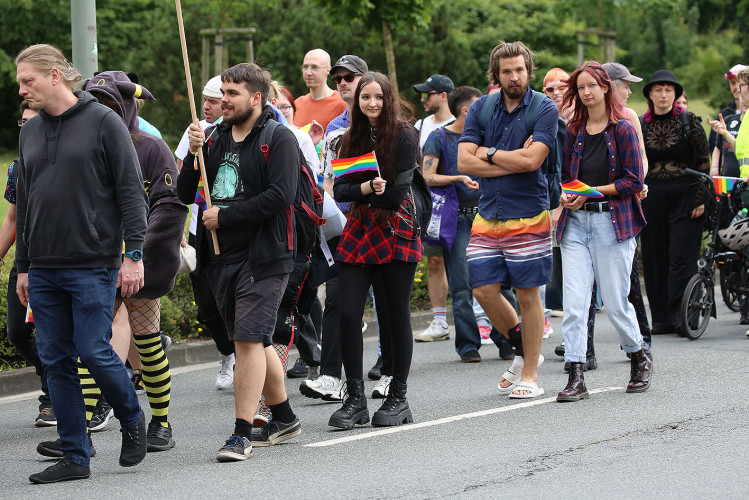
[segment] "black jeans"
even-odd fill
[[[417,263],[410,263],[399,261],[393,261],[388,264],[357,266],[341,263],[339,288],[340,340],[344,368],[348,379],[363,379],[363,339],[361,331],[361,325],[367,293],[377,274],[381,279],[384,293],[379,295],[380,302],[387,307],[387,316],[380,325],[380,329],[385,323],[390,328],[392,375],[396,380],[405,383],[409,374],[413,350],[413,338],[410,319],[410,294]],[[382,337],[386,337],[383,330]]]
[[[16,292],[17,276],[17,270],[14,264],[9,275],[7,295],[7,334],[11,343],[26,361],[34,367],[37,374],[41,379],[41,389],[43,393],[39,398],[41,404],[51,404],[45,370],[38,354],[34,325],[25,322],[26,308],[21,304]]]

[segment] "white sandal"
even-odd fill
[[[508,370],[503,373],[502,378],[498,384],[499,393],[503,395],[512,393],[520,381],[520,375],[524,366],[524,358],[517,355],[514,359],[512,364]],[[538,363],[537,367],[540,367],[544,361],[544,356],[539,353]],[[511,385],[507,387],[502,387],[501,383],[502,379],[509,381]]]
[[[540,396],[544,394],[544,389],[535,384],[528,382],[523,381],[517,384],[514,391],[507,396],[511,399],[529,399],[534,398]],[[518,391],[528,391],[530,394],[514,394]]]

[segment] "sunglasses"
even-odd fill
[[[422,93],[421,96],[422,100],[426,100],[425,101],[429,100],[430,96],[435,95],[440,93],[441,92],[432,91],[430,92]]]
[[[349,83],[353,82],[356,77],[359,76],[358,74],[350,73],[343,76],[336,75],[332,77],[333,82],[337,84],[339,84],[343,81]]]
[[[561,85],[559,86],[553,86],[545,87],[545,89],[546,93],[550,94],[554,92],[557,88],[561,87]]]

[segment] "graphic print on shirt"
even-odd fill
[[[243,199],[243,185],[238,173],[239,154],[232,152],[225,152],[211,191],[211,198],[214,205],[220,208],[225,208],[240,203]]]

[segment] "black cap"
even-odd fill
[[[449,77],[439,74],[434,74],[427,79],[423,84],[415,85],[413,87],[415,91],[420,93],[433,91],[450,93],[454,88],[454,83]]]
[[[683,86],[677,82],[673,72],[666,70],[658,70],[651,76],[650,80],[643,88],[643,95],[649,100],[649,92],[653,85],[661,83],[669,83],[675,86],[675,99],[678,99],[683,93]]]
[[[368,67],[365,61],[359,57],[354,55],[344,55],[336,61],[335,65],[331,68],[331,73],[335,73],[336,70],[340,68],[346,69],[356,74],[362,75],[368,72]]]

